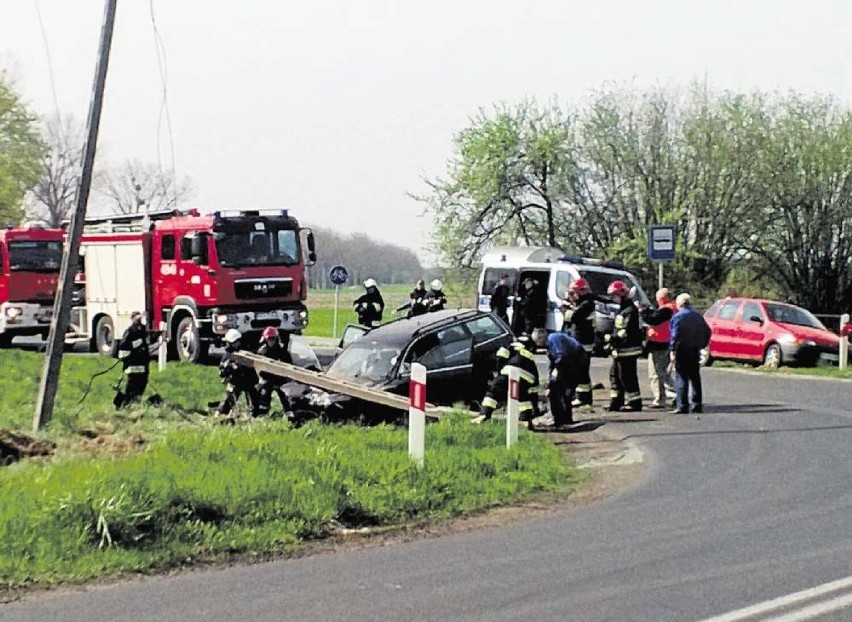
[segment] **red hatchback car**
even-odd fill
[[[727,298],[713,304],[703,315],[712,329],[712,334],[705,363],[710,364],[713,359],[734,359],[761,363],[770,367],[777,367],[783,364],[813,366],[820,360],[837,363],[838,358],[839,336],[826,329],[824,325],[807,310],[790,304],[767,300],[746,298]]]

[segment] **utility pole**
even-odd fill
[[[46,425],[52,418],[64,347],[64,339],[70,322],[71,298],[79,256],[79,250],[92,177],[104,90],[115,18],[117,0],[105,0],[105,8],[100,40],[99,51],[87,124],[87,138],[85,146],[82,170],[77,191],[75,209],[71,215],[62,261],[47,346],[46,355],[33,422],[33,430],[37,431]]]

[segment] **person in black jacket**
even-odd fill
[[[701,413],[703,408],[703,398],[700,374],[700,350],[708,346],[711,336],[711,330],[703,316],[691,307],[691,296],[687,293],[680,293],[676,299],[677,313],[671,318],[670,345],[669,343],[670,360],[676,372],[677,406],[672,412],[676,414],[684,414],[688,412],[688,388],[692,386],[693,413]]]
[[[381,322],[385,304],[377,285],[376,280],[369,278],[362,283],[367,291],[354,301],[353,304],[358,317],[358,323],[364,326],[371,328],[378,326]]]
[[[241,333],[235,329],[229,329],[223,339],[225,343],[225,351],[219,366],[220,377],[225,385],[226,395],[217,408],[220,415],[228,415],[244,393],[247,397],[252,415],[258,414],[258,400],[256,388],[258,381],[257,374],[253,368],[240,365],[233,358],[235,354],[243,349]]]
[[[121,408],[140,399],[144,393],[148,382],[150,357],[147,330],[143,322],[143,314],[135,310],[131,315],[131,323],[123,334],[118,349],[118,356],[122,361],[124,374],[127,379],[123,390],[118,390],[113,401],[116,408]]]
[[[396,308],[394,312],[398,313],[404,310],[408,310],[406,317],[412,317],[424,314],[429,310],[426,305],[427,299],[427,293],[424,280],[418,280],[414,289],[410,292],[408,301]]]
[[[505,404],[508,398],[509,380],[509,371],[512,366],[518,368],[519,378],[519,421],[524,422],[532,429],[532,420],[540,415],[538,402],[539,384],[539,372],[532,353],[523,341],[515,341],[508,347],[501,347],[496,354],[499,368],[496,377],[492,380],[482,401],[480,415],[472,420],[473,423],[481,423],[490,420],[495,409],[501,404]]]
[[[554,427],[574,424],[573,416],[572,399],[582,369],[587,368],[589,357],[578,341],[565,332],[556,332],[549,334],[542,328],[536,328],[533,333],[533,340],[538,347],[546,347],[549,361],[548,399]]]
[[[615,280],[609,286],[607,292],[619,306],[614,322],[614,332],[608,336],[613,360],[610,373],[611,388],[609,410],[614,411],[622,410],[627,402],[626,410],[642,411],[642,403],[637,372],[637,361],[643,350],[643,336],[638,309],[629,294],[629,289],[623,281]]]
[[[563,316],[563,331],[571,333],[586,353],[585,364],[578,372],[576,391],[576,397],[571,406],[591,410],[593,402],[592,386],[590,375],[590,367],[591,357],[595,347],[596,311],[595,303],[597,298],[591,291],[588,281],[581,277],[570,283],[567,296],[569,303],[564,309]]]
[[[256,415],[261,416],[270,413],[273,392],[277,395],[284,411],[289,411],[289,401],[281,389],[282,384],[287,381],[282,378],[266,372],[260,372],[260,380],[256,386],[257,400]],[[276,328],[270,326],[263,330],[261,342],[256,354],[284,363],[292,364],[292,357],[289,351],[290,334],[285,332],[282,338]]]
[[[430,285],[430,290],[426,296],[426,305],[428,312],[434,312],[443,310],[447,304],[447,299],[442,290],[442,284],[440,280],[434,279]]]
[[[515,315],[513,318],[513,329],[516,334],[524,334],[531,335],[534,328],[543,326],[541,319],[543,306],[542,308],[541,292],[538,281],[528,276],[523,282],[516,297],[515,308]]]
[[[501,274],[499,279],[491,295],[490,302],[490,306],[491,312],[504,321],[508,326],[509,322],[507,312],[509,301],[509,288],[507,284],[508,274]]]

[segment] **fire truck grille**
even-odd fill
[[[292,279],[246,279],[235,281],[235,296],[239,299],[251,299],[289,296],[292,292]]]

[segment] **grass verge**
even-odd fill
[[[167,406],[140,408],[117,417],[111,410],[110,373],[94,383],[84,411],[76,416],[77,402],[92,371],[106,368],[112,362],[98,357],[68,357],[64,363],[57,419],[46,434],[60,444],[53,458],[28,460],[0,469],[0,586],[9,587],[79,581],[130,572],[148,572],[235,555],[285,553],[298,549],[305,540],[325,537],[334,521],[353,527],[391,525],[455,515],[578,485],[583,477],[565,462],[559,450],[545,439],[522,430],[517,447],[506,451],[502,425],[471,426],[461,414],[427,427],[426,466],[418,470],[407,458],[407,430],[391,426],[368,427],[311,425],[293,430],[285,421],[259,420],[225,428],[199,415],[185,414],[221,391],[213,368],[176,365],[163,374],[152,373],[152,383],[165,399]],[[40,367],[40,356],[11,350],[0,354],[6,369],[18,369],[18,382],[0,386],[0,422],[14,429],[28,429],[34,397],[27,395]],[[108,436],[133,442],[91,444],[91,430],[109,430]],[[172,404],[182,399],[180,410]]]
[[[852,379],[852,367],[848,367],[841,369],[836,366],[828,365],[819,365],[815,367],[795,367],[783,366],[779,368],[773,368],[762,366],[757,366],[730,361],[716,361],[713,366],[721,368],[738,369],[746,369],[770,374],[804,376],[812,376],[837,379]]]

